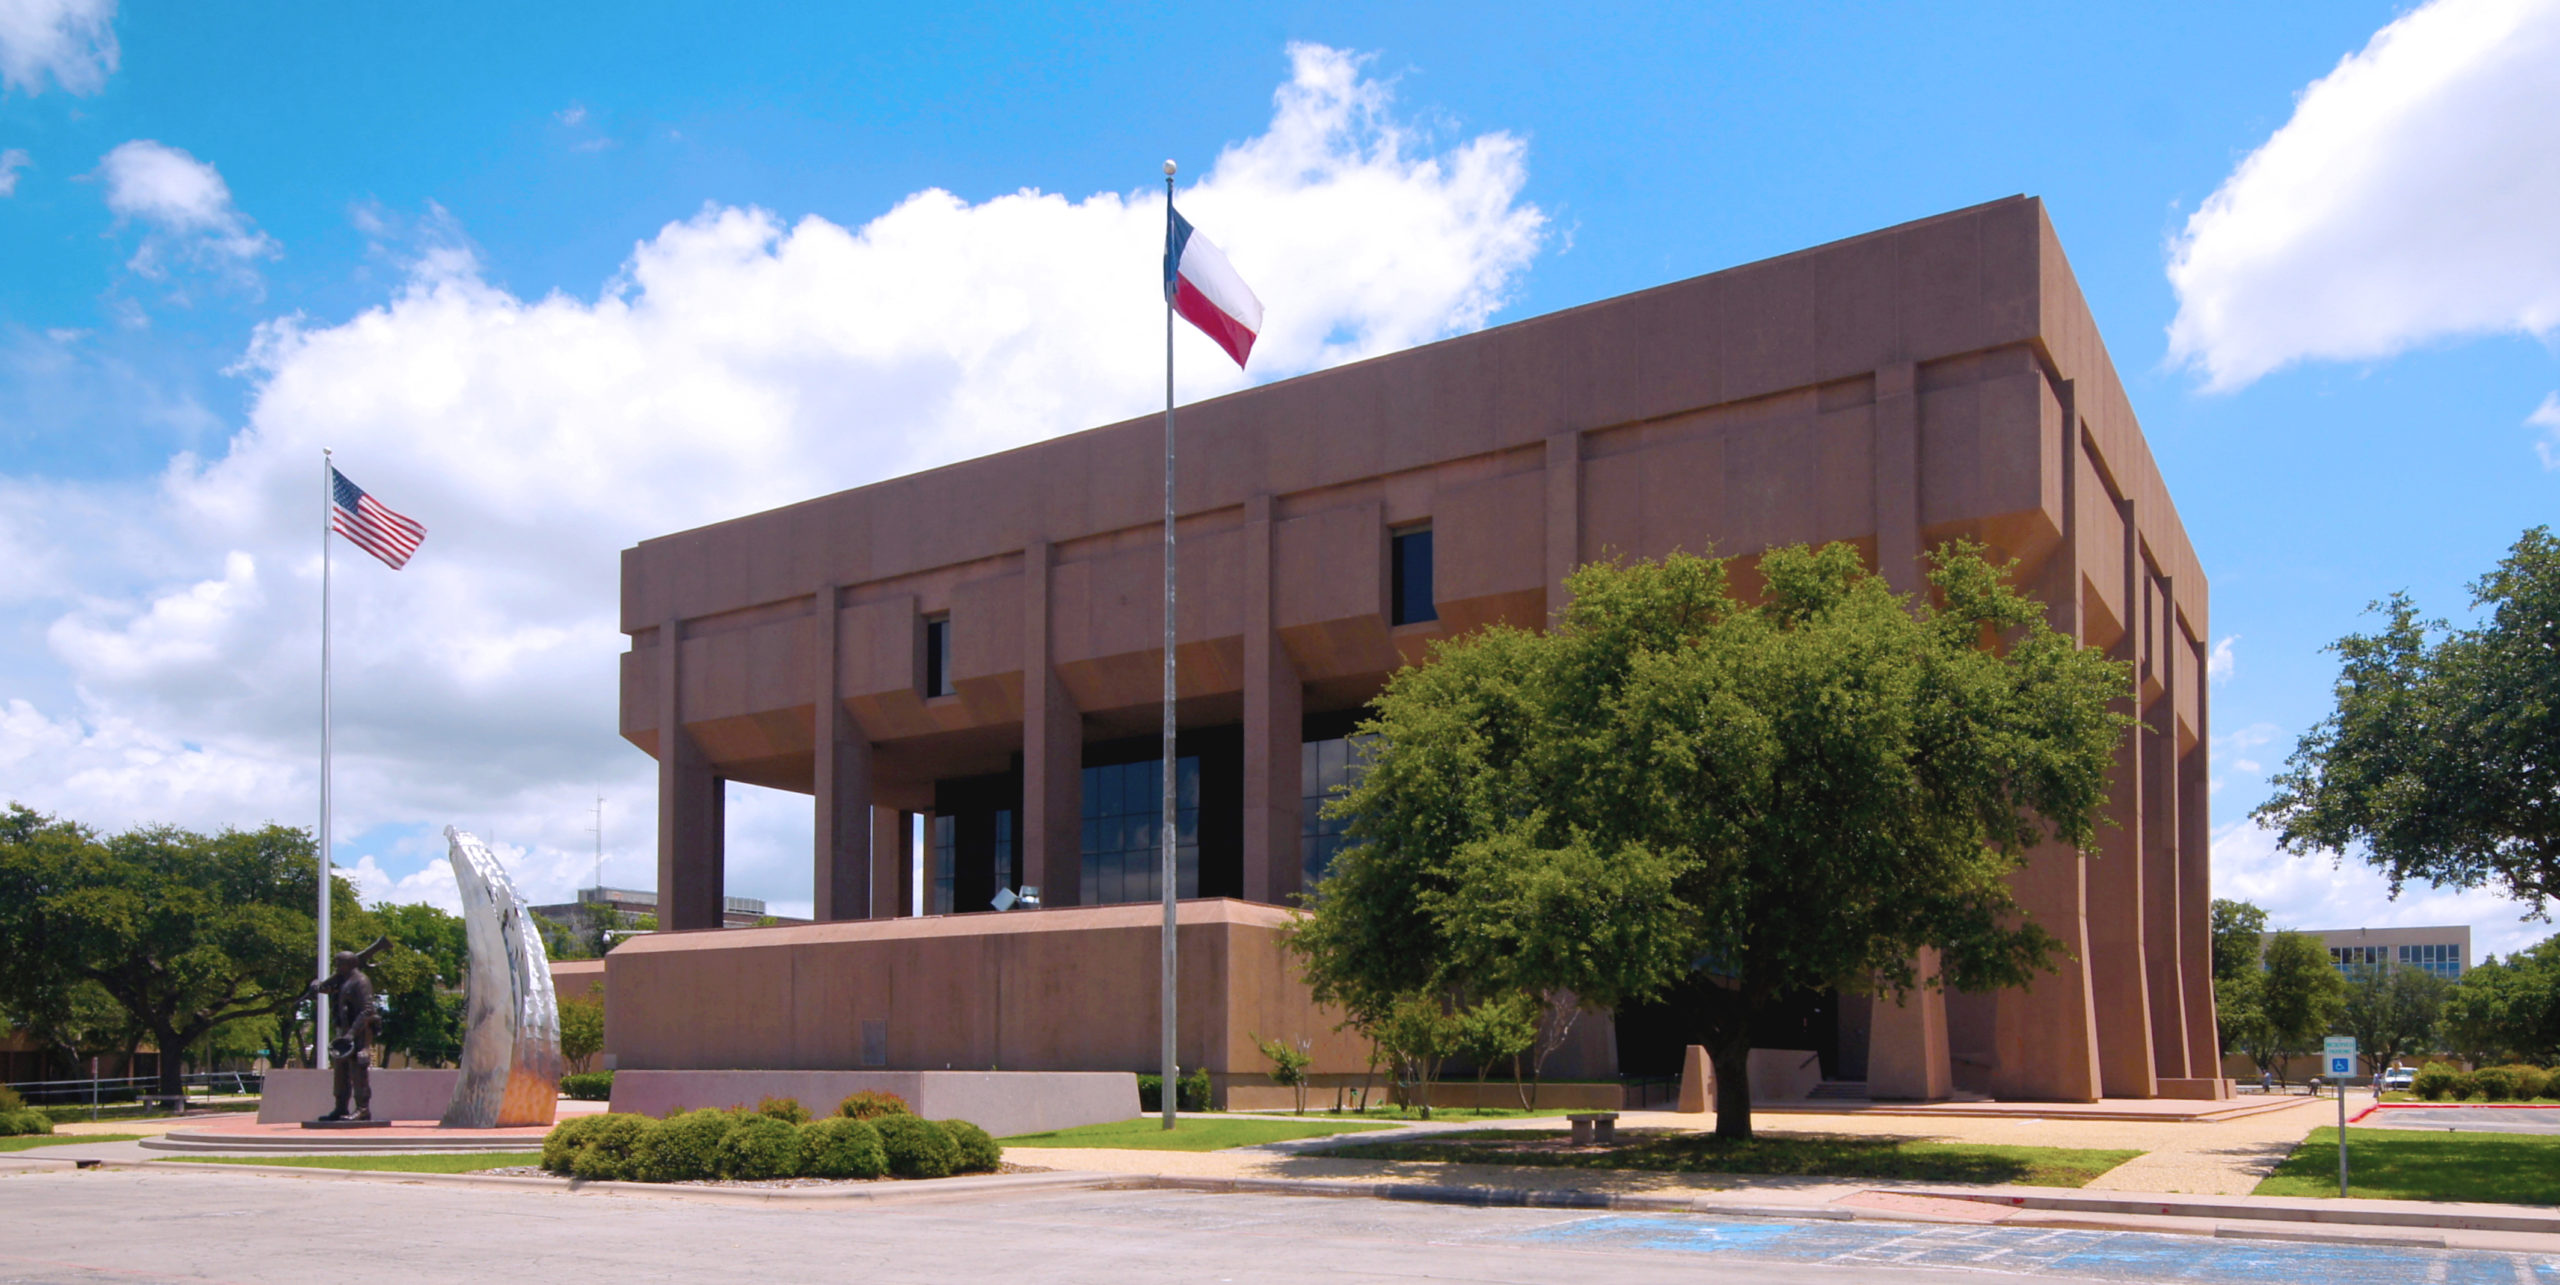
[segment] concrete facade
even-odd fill
[[[1751,592],[1750,556],[1777,543],[1853,541],[1897,589],[1919,590],[1926,548],[1963,536],[2011,559],[2058,629],[2135,667],[2123,707],[2144,719],[2119,754],[2113,820],[2096,853],[2042,850],[2015,879],[2023,904],[2072,951],[2064,968],[2024,990],[1875,1004],[1866,1041],[1869,1080],[1903,1096],[1940,1097],[1953,1088],[2056,1101],[2221,1094],[2210,987],[2206,847],[2206,582],[2040,201],[2017,197],[1182,408],[1179,723],[1202,768],[1197,893],[1276,906],[1301,889],[1309,836],[1302,755],[1433,642],[1494,621],[1541,626],[1579,562],[1683,551],[1743,555],[1736,584]],[[816,926],[647,938],[612,954],[612,1048],[629,1066],[628,1023],[712,1032],[744,1022],[736,992],[707,982],[645,1018],[625,1006],[624,966],[711,968],[756,948],[789,953],[841,981],[852,963],[818,965],[909,905],[910,816],[955,819],[927,841],[978,848],[941,896],[967,910],[996,884],[1040,886],[1048,910],[947,918],[911,942],[1018,939],[1024,923],[1095,924],[1091,828],[1085,781],[1155,727],[1160,676],[1161,419],[1149,416],[643,543],[623,554],[621,733],[659,762],[661,925],[714,928],[721,905],[724,778],[814,795]],[[1045,1003],[1096,1022],[1152,1012],[1152,964],[1053,977]],[[964,953],[921,990],[917,1040],[959,1046],[982,965]],[[1394,536],[1428,528],[1432,619],[1395,623]],[[1084,1054],[1072,1043],[1004,1051],[1072,1070]]]

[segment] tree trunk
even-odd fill
[[[1708,1050],[1714,1073],[1715,1135],[1721,1139],[1746,1141],[1752,1138],[1751,1093],[1748,1077],[1749,1036],[1747,1026],[1742,1032],[1715,1038]]]
[[[155,1078],[155,1093],[175,1104],[173,1109],[183,1109],[183,1062],[179,1052],[184,1046],[174,1029],[155,1029],[152,1034],[159,1045]]]

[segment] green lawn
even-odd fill
[[[339,1156],[315,1155],[268,1156],[171,1157],[174,1162],[191,1163],[276,1166],[420,1173],[465,1173],[496,1168],[539,1164],[540,1152],[490,1152],[407,1155]]]
[[[1396,1127],[1388,1123],[1327,1116],[1286,1117],[1186,1114],[1178,1116],[1176,1129],[1167,1133],[1156,1116],[1003,1138],[1000,1143],[1007,1147],[1209,1151],[1303,1138]]]
[[[2349,1132],[2350,1193],[2353,1197],[2549,1205],[2560,1204],[2560,1137],[2351,1128]],[[2313,1133],[2255,1189],[2254,1195],[2337,1196],[2337,1131],[2326,1125]]]
[[[1622,1130],[1618,1145],[1604,1149],[1569,1147],[1567,1132],[1548,1130],[1482,1130],[1446,1134],[1423,1140],[1351,1143],[1326,1149],[1327,1156],[1358,1159],[1455,1162],[1610,1170],[1915,1180],[1936,1182],[2078,1187],[2142,1152],[1944,1143],[1884,1137],[1764,1133],[1747,1142],[1731,1143],[1704,1132]]]
[[[142,1134],[99,1134],[71,1135],[58,1134],[0,1137],[0,1152],[20,1151],[45,1146],[78,1143],[106,1143],[138,1140]]]

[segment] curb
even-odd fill
[[[602,1181],[471,1173],[450,1174],[253,1164],[209,1164],[194,1160],[153,1158],[135,1162],[106,1162],[103,1167],[167,1172],[229,1172],[308,1179],[543,1190],[566,1194],[705,1201],[713,1203],[803,1205],[908,1203],[1035,1191],[1099,1189],[1114,1187],[1117,1175],[1070,1172],[975,1176],[918,1181],[887,1181],[860,1187],[759,1188]]]
[[[2121,1216],[2189,1218],[2560,1235],[2560,1211],[2503,1213],[2480,1209],[2438,1210],[2365,1209],[2308,1203],[2254,1203],[2261,1198],[2117,1198],[2063,1195],[2024,1195],[2008,1192],[1928,1189],[1917,1194],[2031,1210]]]
[[[1855,1211],[1827,1206],[1745,1204],[1722,1201],[1710,1195],[1682,1196],[1598,1192],[1569,1189],[1496,1188],[1424,1183],[1375,1183],[1333,1179],[1209,1178],[1175,1175],[1132,1175],[1118,1185],[1123,1189],[1183,1190],[1223,1194],[1264,1194],[1341,1198],[1364,1198],[1487,1207],[1565,1208],[1673,1212],[1709,1212],[1737,1216],[1849,1222],[1860,1217]]]

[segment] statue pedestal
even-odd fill
[[[300,1123],[302,1129],[326,1130],[389,1128],[394,1122],[387,1119],[377,1119],[351,1120],[307,1120]]]

